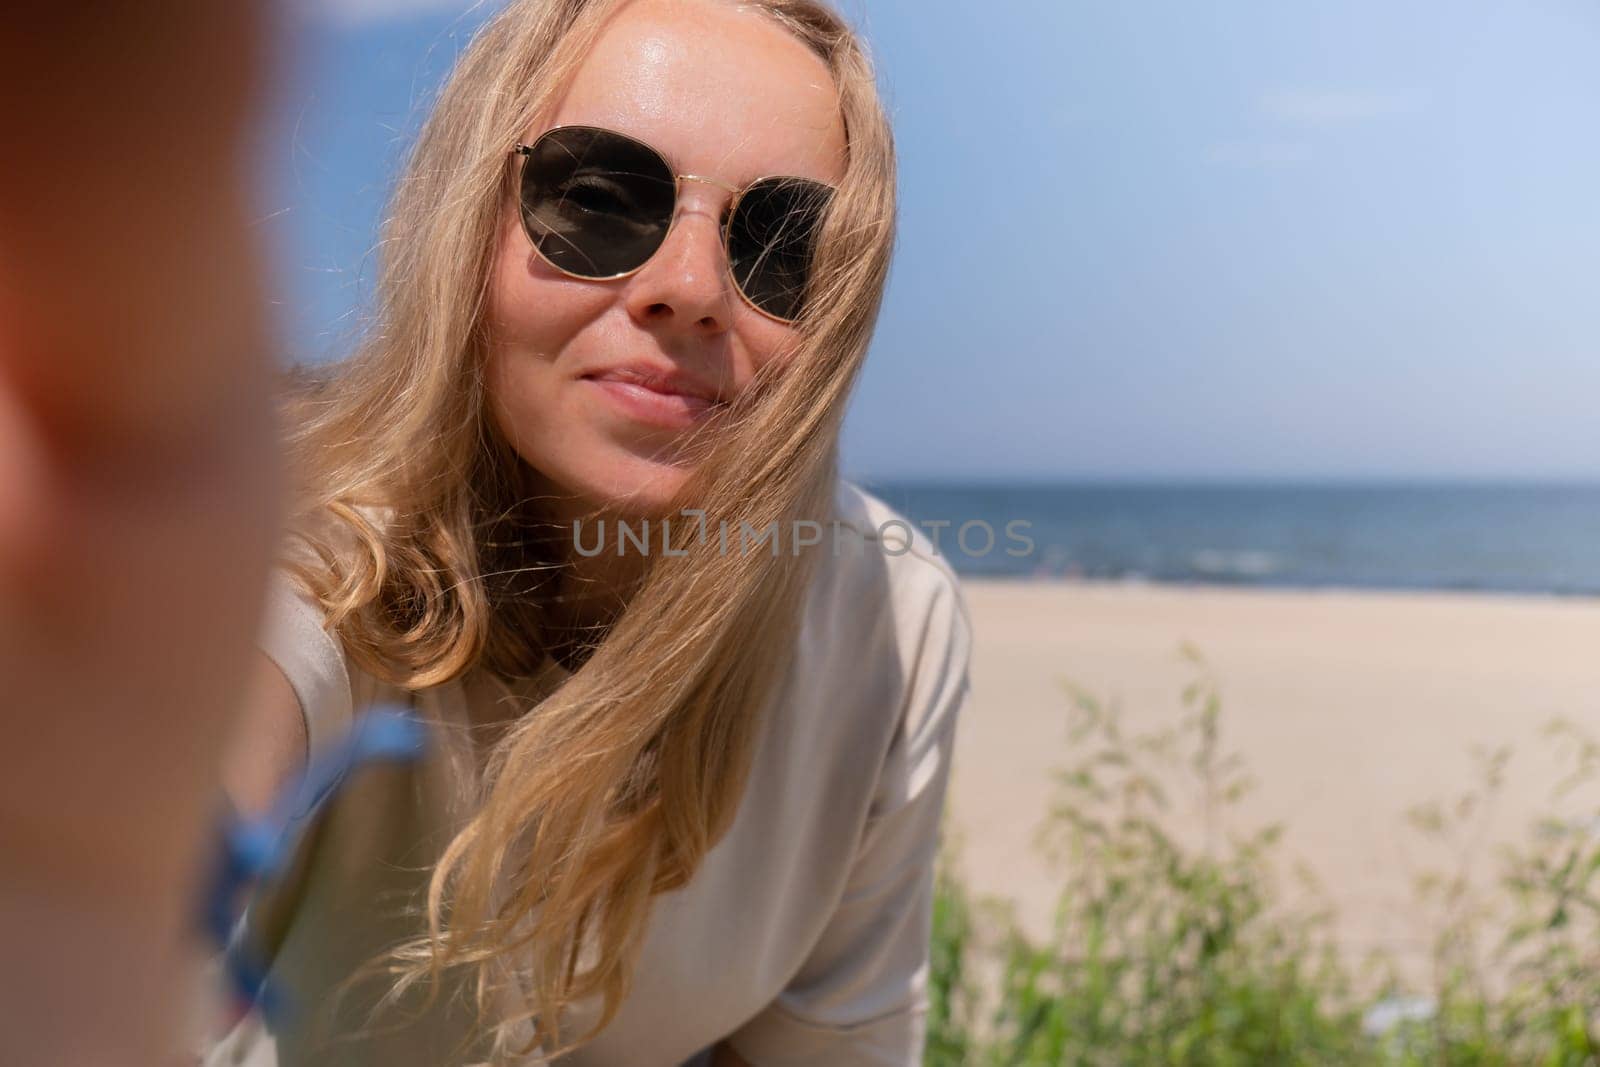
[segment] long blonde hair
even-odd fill
[[[336,372],[290,395],[291,452],[303,479],[294,528],[315,554],[291,565],[359,666],[387,683],[418,691],[480,668],[510,679],[533,671],[545,657],[542,582],[559,564],[517,534],[542,522],[519,460],[494,428],[484,390],[484,312],[497,230],[509,195],[508,149],[551,103],[609,16],[627,0],[513,0],[478,32],[443,89],[394,193],[383,231],[377,314],[369,337]],[[495,1030],[496,1056],[506,1053],[514,1025],[532,1022],[535,1036],[516,1052],[560,1053],[589,1039],[612,1019],[626,993],[654,894],[684,885],[731,823],[746,781],[762,712],[787,669],[815,553],[724,551],[685,522],[673,525],[677,552],[655,554],[623,609],[565,684],[509,727],[490,750],[472,816],[447,847],[433,872],[426,905],[428,934],[396,952],[397,989],[463,966],[475,980],[480,1023]],[[835,80],[847,136],[848,163],[820,239],[806,312],[792,332],[793,345],[732,404],[727,425],[701,440],[682,500],[735,529],[829,518],[843,411],[878,314],[895,234],[894,146],[868,57],[853,30],[819,0],[742,0],[785,27],[825,61]],[[490,1010],[510,964],[531,992],[524,1015],[508,1020]],[[597,1024],[574,1038],[560,1026],[567,1006],[596,994],[602,998]]]

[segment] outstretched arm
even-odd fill
[[[0,168],[0,667],[7,743],[0,746],[0,930],[10,979],[0,1000],[0,1062],[36,1065],[170,1063],[188,975],[182,940],[193,919],[203,844],[216,810],[216,765],[255,629],[275,520],[277,474],[271,443],[264,298],[248,199],[246,137],[266,53],[258,3],[179,0],[155,7],[129,0],[48,4],[27,0],[0,19],[0,99],[6,100],[5,165]]]

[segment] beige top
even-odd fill
[[[825,535],[793,666],[780,686],[757,746],[749,785],[734,822],[687,886],[657,898],[631,992],[608,1029],[561,1063],[584,1067],[679,1067],[724,1037],[756,1067],[919,1065],[924,1047],[934,857],[958,713],[969,692],[970,623],[955,575],[924,534],[853,483],[839,482],[835,499],[842,537]],[[469,677],[417,694],[417,706],[441,743],[421,765],[357,771],[337,793],[317,836],[303,895],[287,909],[286,935],[271,974],[299,1010],[271,1028],[251,1015],[205,1052],[205,1067],[297,1067],[312,1064],[436,1067],[476,1061],[460,1050],[471,1014],[459,1004],[436,1003],[408,1024],[381,1015],[377,1031],[349,1039],[375,1000],[365,985],[336,1004],[331,992],[358,964],[421,927],[398,906],[419,891],[460,810],[449,783],[465,751],[450,728],[467,723],[472,704],[498,695]],[[347,730],[354,708],[405,697],[355,668],[323,627],[320,612],[281,580],[262,647],[281,667],[299,696],[314,754]],[[553,662],[520,696],[533,697],[565,676]]]

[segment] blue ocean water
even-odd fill
[[[1600,485],[1119,485],[991,486],[870,484],[866,487],[928,531],[939,522],[939,547],[960,573],[991,576],[1137,579],[1181,583],[1600,594]],[[995,534],[991,547],[984,526]]]

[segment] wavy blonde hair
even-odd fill
[[[347,362],[289,395],[290,450],[302,477],[294,527],[312,553],[291,564],[356,663],[379,679],[412,691],[442,684],[478,668],[508,679],[532,673],[546,657],[548,579],[563,563],[527,533],[544,521],[525,469],[494,426],[484,386],[486,300],[497,231],[513,195],[507,150],[552,103],[608,17],[627,0],[513,0],[481,29],[456,65],[416,143],[385,218],[375,327]],[[533,1036],[514,1052],[556,1054],[582,1044],[611,1021],[627,991],[654,895],[684,885],[732,821],[746,782],[762,710],[787,669],[815,553],[722,552],[683,523],[673,553],[653,555],[622,609],[565,684],[506,728],[489,752],[470,818],[446,848],[430,877],[426,934],[393,956],[396,989],[463,967],[473,980],[481,1029],[494,1029],[495,1056],[511,1054],[513,1026],[531,1023]],[[820,0],[742,0],[785,28],[824,60],[836,83],[849,148],[845,172],[823,228],[805,313],[791,332],[792,343],[729,408],[726,424],[696,440],[695,466],[680,499],[737,528],[829,520],[844,406],[877,319],[895,234],[894,145],[868,56],[854,31]],[[525,1014],[509,1020],[491,1011],[510,966],[529,988]],[[598,995],[598,1023],[575,1037],[561,1026],[569,1004]]]

